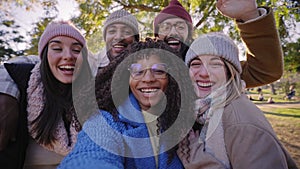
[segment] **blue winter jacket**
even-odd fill
[[[119,115],[119,119],[115,120],[110,113],[102,110],[96,115],[92,117],[84,124],[83,129],[79,134],[77,142],[74,148],[70,154],[66,156],[57,169],[120,169],[124,168],[129,169],[180,169],[184,167],[174,151],[175,155],[171,162],[168,163],[168,157],[167,153],[163,151],[163,144],[161,147],[161,152],[158,156],[158,167],[156,164],[147,128],[144,122],[144,119],[137,102],[133,95],[130,95],[128,99],[124,103],[124,104],[118,107]]]

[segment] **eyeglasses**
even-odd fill
[[[159,24],[159,33],[168,34],[171,30],[173,26],[178,33],[182,33],[186,31],[187,25],[185,22],[177,22],[174,24],[172,24],[168,22],[164,22],[164,23]]]
[[[150,70],[151,73],[154,78],[159,79],[163,79],[167,77],[168,66],[166,64],[162,63],[156,63],[158,64],[153,64],[151,67],[145,68],[140,64],[131,64],[128,69],[132,78],[136,80],[141,80],[144,76],[146,74],[147,70]]]

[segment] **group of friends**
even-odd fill
[[[193,24],[191,16],[177,0],[172,0],[153,20],[154,37],[141,40],[139,36],[138,20],[126,10],[118,10],[109,15],[103,25],[103,35],[106,46],[105,53],[91,54],[88,50],[85,38],[80,31],[70,21],[53,21],[46,28],[40,38],[38,46],[38,57],[28,56],[3,64],[0,70],[0,166],[9,169],[44,169],[57,168],[61,169],[136,168],[204,168],[215,169],[219,168],[276,169],[297,168],[296,164],[277,137],[270,124],[261,111],[245,95],[245,88],[260,86],[279,80],[283,71],[283,59],[281,46],[272,10],[268,7],[257,7],[256,0],[217,0],[217,8],[221,14],[235,20],[242,39],[247,48],[245,61],[240,61],[238,47],[230,37],[218,31],[200,35],[193,40]],[[86,120],[82,120],[84,114],[88,116]]]

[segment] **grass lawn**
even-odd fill
[[[265,115],[270,122],[280,140],[286,148],[297,164],[298,168],[300,165],[300,108],[277,108],[261,107],[261,109],[265,114]]]

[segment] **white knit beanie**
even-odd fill
[[[135,36],[137,41],[139,41],[139,31],[137,19],[131,14],[125,10],[118,10],[109,15],[109,16],[106,20],[103,27],[103,36],[105,40],[106,34],[106,30],[108,26],[112,24],[119,23],[127,25],[133,30]]]
[[[71,22],[67,21],[52,21],[52,22],[48,24],[40,38],[38,46],[38,53],[41,59],[42,55],[42,52],[45,47],[51,39],[57,36],[65,36],[73,38],[77,40],[84,46],[86,46],[86,41],[84,37],[81,33]]]
[[[185,61],[186,65],[189,65],[192,60],[196,57],[202,55],[213,55],[221,57],[229,62],[236,68],[239,73],[243,72],[242,71],[241,65],[239,59],[239,53],[238,49],[236,45],[231,38],[224,34],[219,32],[210,32],[212,33],[205,34],[198,37],[191,45],[186,55]]]

